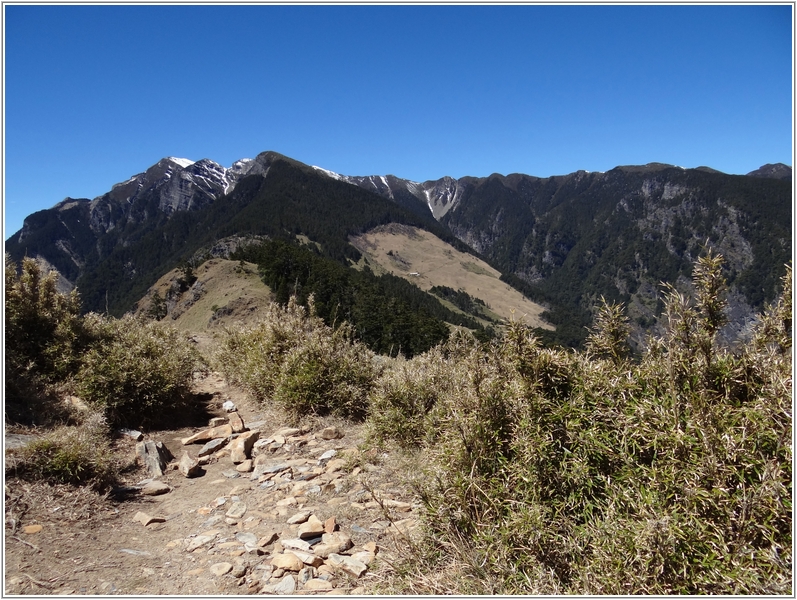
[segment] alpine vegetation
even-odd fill
[[[351,326],[345,323],[335,328],[327,326],[315,313],[312,295],[307,310],[297,303],[295,297],[291,297],[285,307],[273,303],[267,308],[266,313],[255,327],[230,329],[222,339],[215,360],[219,369],[230,380],[244,387],[260,402],[272,401],[293,416],[331,414],[352,419],[364,419],[367,413],[369,392],[380,369],[372,351],[354,339]]]
[[[650,339],[642,356],[634,361],[627,352],[627,321],[620,306],[605,303],[588,336],[585,352],[543,348],[531,329],[516,321],[508,324],[502,341],[484,347],[459,341],[409,361],[381,379],[373,395],[372,436],[378,443],[393,439],[422,453],[426,469],[415,485],[426,509],[427,535],[383,584],[389,593],[612,594],[790,594],[792,589],[792,494],[791,267],[787,270],[780,299],[760,317],[752,343],[735,351],[717,344],[717,333],[724,321],[722,257],[709,253],[698,260],[692,277],[696,293],[691,298],[668,288],[664,305],[668,327],[662,336]]]

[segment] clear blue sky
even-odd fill
[[[792,6],[661,6],[324,6],[4,5],[4,240],[19,229],[26,215],[52,206],[67,196],[94,198],[166,156],[213,159],[224,166],[269,149],[347,175],[391,174],[418,181],[443,177],[518,172],[545,177],[579,170],[606,171],[618,165],[664,162],[686,167],[709,166],[728,173],[744,174],[766,163],[792,163]]]

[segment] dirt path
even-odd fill
[[[197,392],[206,395],[210,414],[224,417],[222,402],[233,400],[247,428],[261,432],[254,452],[267,472],[253,479],[251,472],[239,472],[225,449],[209,459],[201,476],[187,478],[175,467],[185,449],[195,458],[202,444],[183,445],[180,441],[202,428],[153,432],[144,438],[163,442],[176,458],[165,474],[157,479],[172,488],[163,495],[100,498],[86,490],[6,480],[5,594],[185,595],[274,593],[289,594],[368,593],[394,548],[405,543],[404,534],[412,531],[415,521],[412,495],[401,487],[386,455],[360,454],[361,430],[358,426],[319,420],[299,428],[290,428],[275,415],[252,403],[245,394],[228,385],[218,374],[210,374],[196,382]],[[149,476],[142,470],[129,474],[127,485],[139,484]],[[135,440],[118,440],[123,452],[135,453]],[[308,531],[317,520],[326,526],[326,533]],[[343,437],[324,439],[330,436],[330,425],[336,425]]]

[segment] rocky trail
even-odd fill
[[[16,480],[6,480],[5,594],[74,595],[367,594],[380,579],[379,570],[389,568],[391,553],[407,545],[418,526],[411,492],[400,484],[387,455],[360,451],[361,426],[321,419],[293,428],[225,382],[219,374],[211,373],[196,380],[196,391],[207,398],[208,426],[154,432],[141,436],[134,432],[120,436],[116,446],[131,457],[139,454],[138,465],[122,486],[103,499],[85,490],[39,487]]]

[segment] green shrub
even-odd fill
[[[128,315],[120,319],[107,318],[96,314],[90,314],[85,317],[84,325],[93,342],[82,358],[80,368],[75,378],[75,392],[91,406],[101,411],[112,425],[136,426],[145,427],[168,422],[168,418],[187,406],[194,371],[202,367],[202,359],[187,337],[174,328]]]
[[[105,490],[116,481],[119,471],[119,466],[113,459],[107,435],[107,425],[102,418],[95,415],[79,427],[69,426],[58,427],[48,432],[41,438],[27,445],[15,456],[16,462],[13,472],[19,477],[30,480],[43,480],[49,483],[63,483],[77,485],[87,485],[99,490]]]
[[[29,258],[23,259],[19,273],[16,266],[6,254],[5,278],[5,416],[12,421],[43,424],[56,419],[60,413],[51,388],[77,370],[82,340],[79,297],[76,292],[61,295],[56,288],[57,275],[54,271],[44,274],[36,261]]]
[[[353,338],[353,331],[347,323],[334,329],[325,325],[314,313],[312,299],[308,312],[292,298],[284,308],[274,303],[267,308],[264,317],[253,327],[241,327],[228,331],[222,341],[216,359],[219,369],[231,380],[245,387],[261,402],[272,401],[294,416],[332,414],[348,418],[363,419],[368,411],[368,394],[379,371],[372,352]]]

